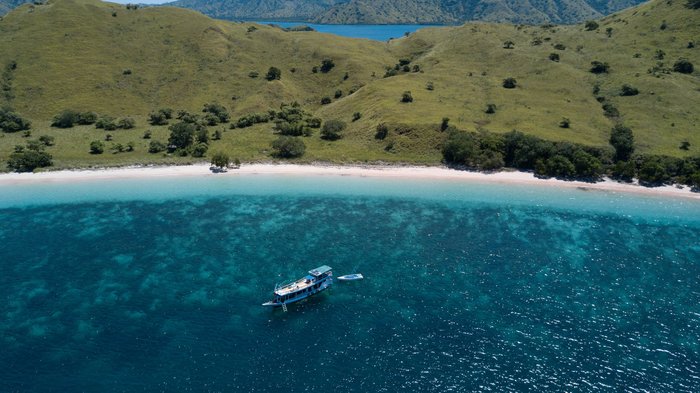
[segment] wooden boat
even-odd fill
[[[343,281],[347,281],[360,280],[364,278],[362,274],[358,273],[354,274],[345,275],[337,277],[338,280]]]
[[[278,307],[283,307],[286,311],[286,305],[301,300],[318,293],[326,289],[332,285],[333,281],[332,268],[326,265],[324,265],[312,270],[311,270],[307,276],[292,282],[276,285],[274,292],[274,296],[272,300],[263,304],[263,306]]]

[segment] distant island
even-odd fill
[[[537,176],[596,181],[604,176],[651,185],[677,183],[700,187],[700,114],[697,110],[700,90],[697,17],[700,3],[696,0],[649,2],[604,18],[573,25],[544,24],[536,26],[476,23],[455,27],[428,28],[385,42],[352,39],[308,31],[290,31],[250,22],[236,23],[211,19],[197,12],[173,7],[142,7],[87,0],[51,0],[44,4],[25,4],[0,20],[0,158],[3,170],[14,171],[152,164],[158,165],[209,162],[220,154],[243,163],[273,161],[301,163],[445,165],[493,172],[505,167],[534,172]]]

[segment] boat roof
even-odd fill
[[[309,271],[309,272],[312,276],[317,277],[326,273],[327,273],[332,270],[332,268],[326,265],[325,265],[318,267]]]

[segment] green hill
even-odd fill
[[[638,0],[463,0],[459,1],[449,0],[299,0],[295,1],[273,0],[180,0],[170,4],[177,6],[194,9],[216,18],[239,20],[253,19],[264,20],[283,20],[287,19],[332,24],[455,24],[470,20],[498,22],[537,24],[546,23],[575,23],[599,17],[642,2]]]
[[[268,26],[212,20],[193,11],[166,7],[127,10],[124,6],[89,0],[55,0],[43,6],[21,6],[0,21],[0,59],[3,94],[0,101],[32,121],[32,138],[46,134],[56,138],[56,146],[51,148],[57,167],[156,162],[180,162],[192,159],[147,153],[149,140],[140,138],[149,129],[157,140],[167,140],[167,126],[149,126],[147,113],[164,106],[199,113],[205,103],[217,102],[228,108],[233,118],[279,108],[281,104],[297,101],[308,111],[325,120],[340,119],[349,124],[341,140],[330,142],[315,136],[304,138],[307,148],[304,160],[347,161],[393,161],[438,164],[446,134],[437,127],[444,116],[457,128],[502,133],[515,129],[550,140],[568,141],[606,147],[611,127],[619,120],[634,130],[638,152],[680,156],[697,155],[700,148],[698,49],[688,47],[699,36],[698,11],[686,8],[683,1],[653,1],[599,20],[597,29],[588,30],[583,26],[518,26],[478,23],[457,27],[424,29],[408,37],[384,43],[344,38],[313,32],[287,32]],[[87,125],[64,130],[50,127],[51,118],[65,108],[115,116],[136,118],[136,129],[113,131],[113,143],[135,142],[134,153],[88,155],[90,141],[105,139],[106,132]],[[211,142],[210,151],[224,150],[244,160],[270,159],[270,142],[276,138],[270,122],[243,129],[225,130],[221,140]],[[15,147],[28,141],[21,132],[0,134],[0,160],[5,161]],[[691,75],[671,71],[678,58],[685,58],[697,66]],[[590,72],[592,60],[609,63],[609,73],[595,75]],[[401,58],[410,61],[407,73],[400,68],[395,76],[383,77]],[[387,122],[391,131],[387,140],[375,140],[376,126]],[[269,82],[263,78],[270,66],[281,69],[281,79]],[[606,116],[599,100],[618,109],[619,114],[615,119]],[[331,58],[336,66],[327,73],[312,70]],[[626,84],[638,90],[637,96],[620,96],[621,87]],[[510,76],[518,80],[516,89],[504,89],[501,82]],[[411,91],[413,103],[400,103],[403,91]],[[570,120],[569,129],[558,126],[564,117]],[[484,113],[489,104],[496,106],[495,114]],[[678,149],[682,140],[690,143],[689,150]],[[321,105],[322,97],[331,97],[331,104]],[[512,49],[503,48],[506,41],[513,41]],[[558,54],[559,61],[550,60],[550,54]],[[353,113],[362,117],[353,122]]]

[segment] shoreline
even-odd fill
[[[211,171],[209,164],[161,166],[139,166],[112,168],[52,171],[36,173],[12,173],[0,174],[0,187],[22,184],[41,183],[57,183],[98,180],[175,177],[183,176],[228,177],[246,175],[330,176],[380,177],[402,179],[421,179],[450,180],[468,182],[512,184],[573,188],[611,192],[629,193],[658,196],[677,197],[700,200],[700,193],[693,193],[687,185],[681,188],[674,186],[646,187],[633,183],[621,183],[607,178],[596,183],[537,178],[532,173],[517,171],[506,171],[487,173],[451,169],[443,166],[409,166],[387,165],[377,166],[305,164],[281,164],[265,163],[263,164],[245,164],[238,169],[230,169],[226,172],[215,173]]]

